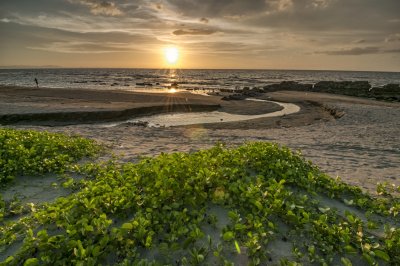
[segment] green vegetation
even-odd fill
[[[94,141],[78,137],[71,137],[60,134],[32,131],[34,130],[17,130],[0,128],[0,185],[3,185],[14,179],[18,175],[36,175],[51,172],[61,172],[65,171],[66,167],[72,163],[86,156],[92,156],[99,151],[99,146],[94,143]]]
[[[144,158],[138,164],[117,162],[91,163],[74,167],[73,171],[85,177],[79,181],[70,179],[63,184],[74,189],[75,193],[31,210],[29,214],[16,220],[4,221],[0,228],[0,252],[6,265],[107,265],[111,264],[128,265],[202,265],[206,264],[229,265],[234,262],[255,265],[261,264],[290,265],[308,264],[327,265],[350,265],[354,263],[400,265],[400,233],[398,215],[400,200],[383,185],[380,186],[381,198],[375,198],[364,193],[358,188],[330,178],[297,153],[270,143],[249,143],[237,148],[227,148],[222,145],[190,154],[181,153],[163,154],[155,158]]]

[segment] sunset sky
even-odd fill
[[[0,0],[0,66],[120,67],[149,68],[163,68],[168,66],[163,54],[166,47],[177,47],[180,56],[176,67],[184,68],[322,69],[400,71],[400,0],[214,0],[170,0],[144,1],[114,0],[110,1],[94,0]]]

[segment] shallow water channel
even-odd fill
[[[285,115],[296,113],[301,110],[299,106],[291,103],[284,103],[272,101],[257,99],[248,98],[249,101],[259,101],[278,104],[284,108],[282,110],[258,115],[242,115],[216,111],[208,112],[190,112],[170,113],[166,113],[148,116],[132,119],[118,123],[106,124],[107,127],[115,126],[126,123],[148,123],[147,126],[152,127],[167,127],[210,123],[233,122],[242,121],[260,118],[284,116]]]

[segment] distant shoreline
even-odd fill
[[[323,88],[314,89],[317,84],[327,82],[338,87],[336,83],[344,82],[352,83],[350,87],[356,85],[353,96],[359,96],[355,90],[359,88],[363,89],[368,81],[366,89],[382,88],[389,84],[400,84],[400,73],[392,72],[368,72],[334,71],[284,70],[215,70],[165,69],[123,69],[83,68],[57,68],[51,69],[40,68],[36,69],[0,69],[0,86],[19,86],[27,87],[36,86],[35,79],[37,79],[39,87],[74,89],[115,90],[128,91],[165,90],[169,89],[186,90],[206,93],[223,91],[236,92],[247,88],[251,89],[255,88],[262,89],[271,85],[276,86],[282,83],[287,82],[280,89],[298,90],[301,86],[310,84],[315,92],[333,92]],[[291,82],[297,82],[296,86],[285,87]],[[368,98],[379,98],[381,95],[372,95]],[[360,88],[356,82],[365,83]],[[389,100],[392,95],[383,95]],[[348,83],[344,87],[348,90]]]

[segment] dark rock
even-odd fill
[[[375,87],[370,90],[370,94],[369,97],[371,97],[377,100],[381,100],[395,102],[400,102],[400,85],[398,84],[387,84],[382,87]]]
[[[134,126],[147,127],[149,123],[150,122],[144,121],[142,121],[138,120],[140,121],[128,122],[120,124],[122,126]]]
[[[304,84],[293,81],[282,81],[281,83],[273,84],[268,85],[263,87],[263,91],[266,92],[270,92],[282,90],[286,90],[305,91],[310,91],[312,88],[312,84]]]
[[[323,92],[353,96],[365,96],[369,95],[371,86],[368,81],[342,81],[338,82],[332,81],[321,81],[317,83],[316,83],[313,88],[312,90],[316,92]]]
[[[147,127],[149,123],[148,121],[140,121],[140,120],[132,123],[134,126],[138,126]]]
[[[228,101],[233,100],[243,100],[247,98],[247,96],[243,94],[230,94],[232,95],[225,96],[220,99],[223,100]]]
[[[260,93],[264,93],[264,90],[260,88],[256,87],[253,87],[251,90],[251,91]]]
[[[295,90],[299,87],[299,83],[294,81],[284,81],[279,84],[279,85],[281,89],[290,90]]]
[[[232,93],[233,91],[233,89],[221,88],[220,91],[224,93]]]
[[[383,89],[388,90],[395,91],[399,92],[400,88],[400,84],[387,84],[383,86]]]
[[[382,87],[383,88],[376,87],[372,88],[370,92],[374,95],[381,95],[400,96],[400,85],[398,84],[387,84]]]
[[[147,83],[144,82],[140,83],[136,83],[136,85],[141,86],[153,86],[153,84],[151,83]]]
[[[243,91],[242,94],[243,96],[248,97],[255,97],[260,95],[260,92],[251,90],[247,91]]]

